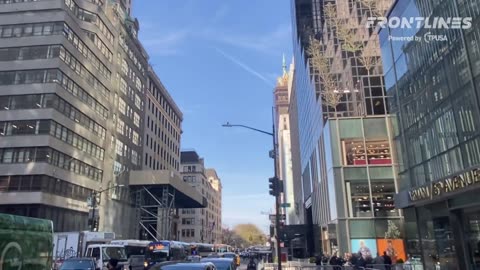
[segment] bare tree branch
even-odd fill
[[[336,83],[332,75],[330,67],[329,59],[325,56],[323,52],[322,45],[319,41],[313,38],[310,38],[310,45],[307,52],[310,58],[310,63],[313,67],[314,71],[318,73],[322,85],[321,90],[321,94],[322,98],[326,105],[329,106],[335,110],[340,101],[342,96],[337,90]]]

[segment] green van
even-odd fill
[[[46,220],[34,218],[4,214],[0,214],[0,270],[16,270],[20,269],[37,270],[50,270],[52,266],[53,240],[53,224],[51,220]]]

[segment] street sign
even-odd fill
[[[270,215],[269,216],[270,219],[273,223],[275,220],[276,215],[274,214],[272,214]],[[280,220],[286,220],[286,216],[285,214],[281,214],[280,216]]]
[[[281,206],[283,208],[287,208],[291,207],[291,204],[289,203],[282,203]]]

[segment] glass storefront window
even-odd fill
[[[427,207],[422,207],[418,208],[417,217],[421,240],[422,238],[423,257],[426,269],[435,269],[435,266],[440,265],[440,269],[445,270],[452,270],[457,269],[457,263],[454,239],[451,225],[449,219],[449,212],[444,202]]]
[[[357,139],[350,140],[342,140],[343,156],[343,164],[349,166],[364,166],[368,164],[371,165],[391,165],[392,163],[390,145],[387,140],[369,141],[363,142],[363,140]]]
[[[392,178],[385,180],[371,180],[372,196],[372,200],[374,211],[374,216],[379,217],[398,216],[398,210],[395,209],[393,197],[395,193],[395,186]]]
[[[350,181],[346,182],[347,199],[349,210],[349,216],[354,217],[372,217],[372,208],[370,195],[369,186],[367,179],[363,180],[355,181]]]

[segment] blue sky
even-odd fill
[[[150,62],[160,78],[181,109],[184,115],[182,141],[182,149],[195,149],[205,160],[206,166],[215,168],[223,183],[223,223],[229,226],[250,222],[258,225],[267,232],[269,222],[268,217],[260,212],[273,210],[274,200],[268,193],[268,178],[273,175],[273,161],[268,156],[268,152],[272,147],[270,136],[239,128],[224,128],[220,125],[226,122],[248,125],[270,131],[271,123],[272,93],[277,76],[281,75],[282,54],[285,53],[288,63],[291,58],[291,43],[290,7],[289,0],[258,0],[254,1],[234,0],[134,0],[133,15],[140,20],[140,38],[150,56]]]

